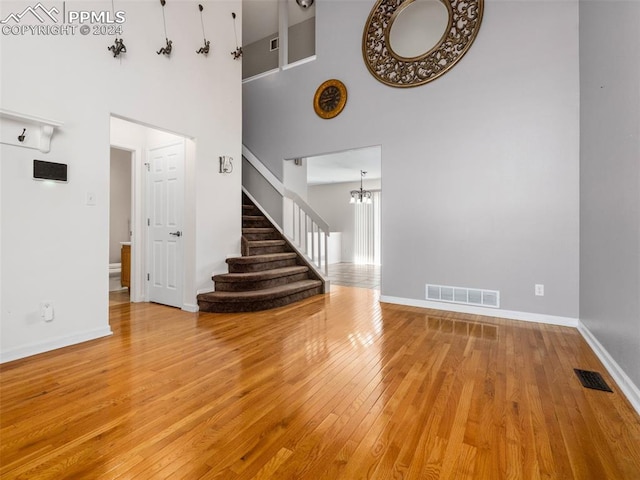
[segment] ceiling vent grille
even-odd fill
[[[472,305],[495,308],[500,308],[500,295],[499,291],[482,289],[426,284],[426,299],[432,301]]]

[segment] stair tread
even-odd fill
[[[291,267],[285,267],[257,272],[235,273],[228,273],[216,275],[212,278],[215,281],[238,282],[249,281],[267,280],[284,276],[307,272],[309,268],[305,266],[293,266]]]
[[[258,263],[274,261],[292,259],[297,258],[297,254],[294,252],[284,252],[280,253],[273,253],[267,254],[255,255],[236,257],[232,257],[227,259],[227,263],[245,264],[250,263]]]
[[[321,286],[322,282],[318,280],[307,279],[283,285],[256,290],[236,292],[217,291],[200,295],[208,301],[237,302],[258,301],[283,297],[289,295],[302,291],[314,288]]]

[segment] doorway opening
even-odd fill
[[[130,257],[132,226],[132,175],[134,152],[118,148],[110,147],[110,206],[109,213],[110,219],[109,226],[109,281],[110,303],[125,303],[130,301]]]
[[[124,158],[129,158],[129,187],[125,175],[112,177],[110,188],[110,205],[112,210],[129,199],[129,217],[125,222],[123,213],[111,212],[117,219],[116,224],[110,226],[110,265],[120,263],[120,290],[110,293],[110,305],[126,301],[137,302],[149,301],[184,308],[184,235],[185,231],[184,218],[185,165],[187,161],[187,149],[192,157],[195,151],[187,137],[113,116],[110,122],[110,137],[112,168],[122,163]],[[128,299],[124,299],[123,288],[130,294]],[[126,207],[117,207],[124,213]]]
[[[329,238],[329,279],[332,285],[343,285],[374,289],[380,289],[382,258],[381,251],[382,169],[381,146],[373,146],[319,155],[313,155],[284,161],[283,173],[284,183],[286,188],[295,192],[328,224],[331,230]],[[362,180],[362,188],[371,193],[371,203],[351,203],[351,191],[360,189]],[[363,178],[361,171],[367,172]]]

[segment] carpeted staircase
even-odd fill
[[[229,273],[212,276],[216,291],[198,295],[199,310],[205,312],[246,312],[263,310],[283,306],[324,292],[324,282],[307,264],[303,257],[299,256],[278,231],[247,196],[243,194],[242,217],[242,256],[227,259]]]

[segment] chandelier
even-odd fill
[[[368,204],[372,203],[372,192],[363,189],[363,178],[367,172],[361,170],[360,173],[361,174],[360,189],[358,190],[352,190],[350,193],[351,197],[350,202],[352,204],[361,204],[363,203]]]

